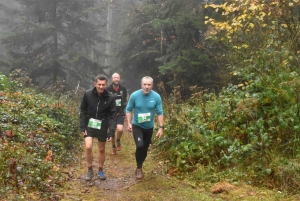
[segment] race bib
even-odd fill
[[[117,99],[115,100],[116,102],[116,106],[121,106],[121,99]]]
[[[151,114],[149,113],[141,113],[139,114],[138,115],[138,123],[141,123],[151,121]]]
[[[100,120],[95,119],[91,118],[88,123],[88,127],[96,129],[100,129],[99,130],[101,129],[101,125],[102,121]]]

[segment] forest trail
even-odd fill
[[[197,194],[196,190],[178,181],[174,182],[176,179],[165,174],[163,163],[164,162],[156,161],[150,147],[148,154],[143,170],[144,170],[145,176],[142,181],[137,181],[134,174],[136,166],[135,163],[135,147],[132,135],[125,130],[121,140],[122,146],[122,150],[115,155],[111,155],[111,142],[106,142],[106,160],[104,166],[104,171],[107,178],[104,182],[96,176],[98,167],[97,156],[97,141],[94,139],[93,146],[93,156],[94,154],[93,165],[94,176],[91,182],[85,181],[87,169],[84,153],[78,161],[76,166],[74,166],[68,170],[70,177],[65,186],[60,192],[61,200],[67,201],[71,200],[80,201],[107,201],[112,200],[116,201],[120,200],[124,201],[141,200],[199,200],[196,195]],[[189,188],[188,197],[178,189],[181,189],[187,192],[185,188]],[[195,197],[195,199],[191,198],[190,196]]]
[[[64,190],[64,196],[63,200],[127,200],[123,198],[123,191],[138,183],[137,182],[134,177],[134,149],[132,140],[132,136],[128,133],[124,133],[122,140],[122,150],[115,155],[111,155],[111,142],[106,142],[106,160],[104,166],[104,171],[107,178],[105,181],[103,181],[97,178],[98,163],[97,158],[97,140],[93,140],[93,166],[94,176],[92,181],[86,182],[85,179],[87,171],[87,167],[85,157],[83,151],[82,157],[78,161],[78,165],[71,170],[72,174],[71,178],[68,182]]]
[[[65,184],[58,192],[59,200],[66,201],[149,201],[151,200],[160,201],[236,201],[244,200],[251,201],[264,200],[268,201],[279,200],[285,201],[286,200],[299,200],[300,196],[291,197],[287,198],[275,191],[257,188],[249,185],[242,184],[238,186],[234,186],[225,181],[216,184],[208,183],[204,183],[196,185],[187,180],[180,180],[175,177],[171,177],[167,168],[166,162],[160,161],[150,148],[143,169],[145,176],[142,181],[137,181],[134,174],[136,166],[135,161],[135,146],[133,138],[131,134],[124,130],[123,136],[121,140],[122,144],[122,150],[115,155],[111,155],[111,142],[106,143],[106,159],[104,167],[104,171],[107,178],[104,182],[96,176],[98,167],[97,156],[97,141],[94,139],[93,148],[94,157],[93,164],[94,177],[89,183],[85,179],[87,172],[87,168],[84,153],[78,160],[76,165],[66,170],[69,176],[69,180]]]

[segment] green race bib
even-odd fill
[[[100,120],[95,119],[91,118],[88,123],[88,127],[96,129],[100,129],[99,130],[101,129],[101,125],[102,121]]]
[[[116,106],[121,106],[121,99],[117,99],[115,100],[116,102]]]
[[[139,114],[138,115],[138,123],[141,123],[151,121],[151,114],[149,113],[141,113]]]

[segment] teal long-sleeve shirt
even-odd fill
[[[126,113],[129,113],[134,109],[132,121],[132,124],[139,126],[146,129],[153,128],[154,126],[154,119],[155,111],[157,115],[163,115],[163,111],[162,102],[160,95],[156,92],[152,90],[149,94],[145,95],[144,93],[143,95],[142,89],[141,89],[132,93],[129,99],[126,109]],[[139,122],[139,118],[140,116],[140,121]]]

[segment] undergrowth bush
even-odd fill
[[[41,200],[43,196],[51,197],[51,194],[58,185],[62,184],[66,176],[60,172],[65,167],[74,161],[76,155],[81,153],[81,137],[78,131],[78,106],[73,103],[68,93],[59,97],[38,93],[32,88],[25,88],[21,82],[14,81],[0,74],[0,165],[0,199],[4,199],[12,194],[16,195],[16,199],[26,198],[26,195],[32,191],[40,193]]]
[[[298,165],[297,161],[300,153],[300,120],[299,109],[300,77],[296,71],[289,72],[285,71],[277,71],[272,74],[248,77],[249,81],[243,81],[238,85],[230,85],[218,94],[201,92],[196,93],[185,103],[176,103],[176,98],[172,95],[164,101],[164,110],[166,125],[164,138],[156,144],[159,151],[164,152],[163,157],[169,160],[169,167],[173,169],[178,178],[183,178],[189,175],[198,182],[206,180],[216,182],[225,178],[234,182],[246,181],[252,184],[260,185],[296,193],[300,188],[300,173],[297,169]]]

